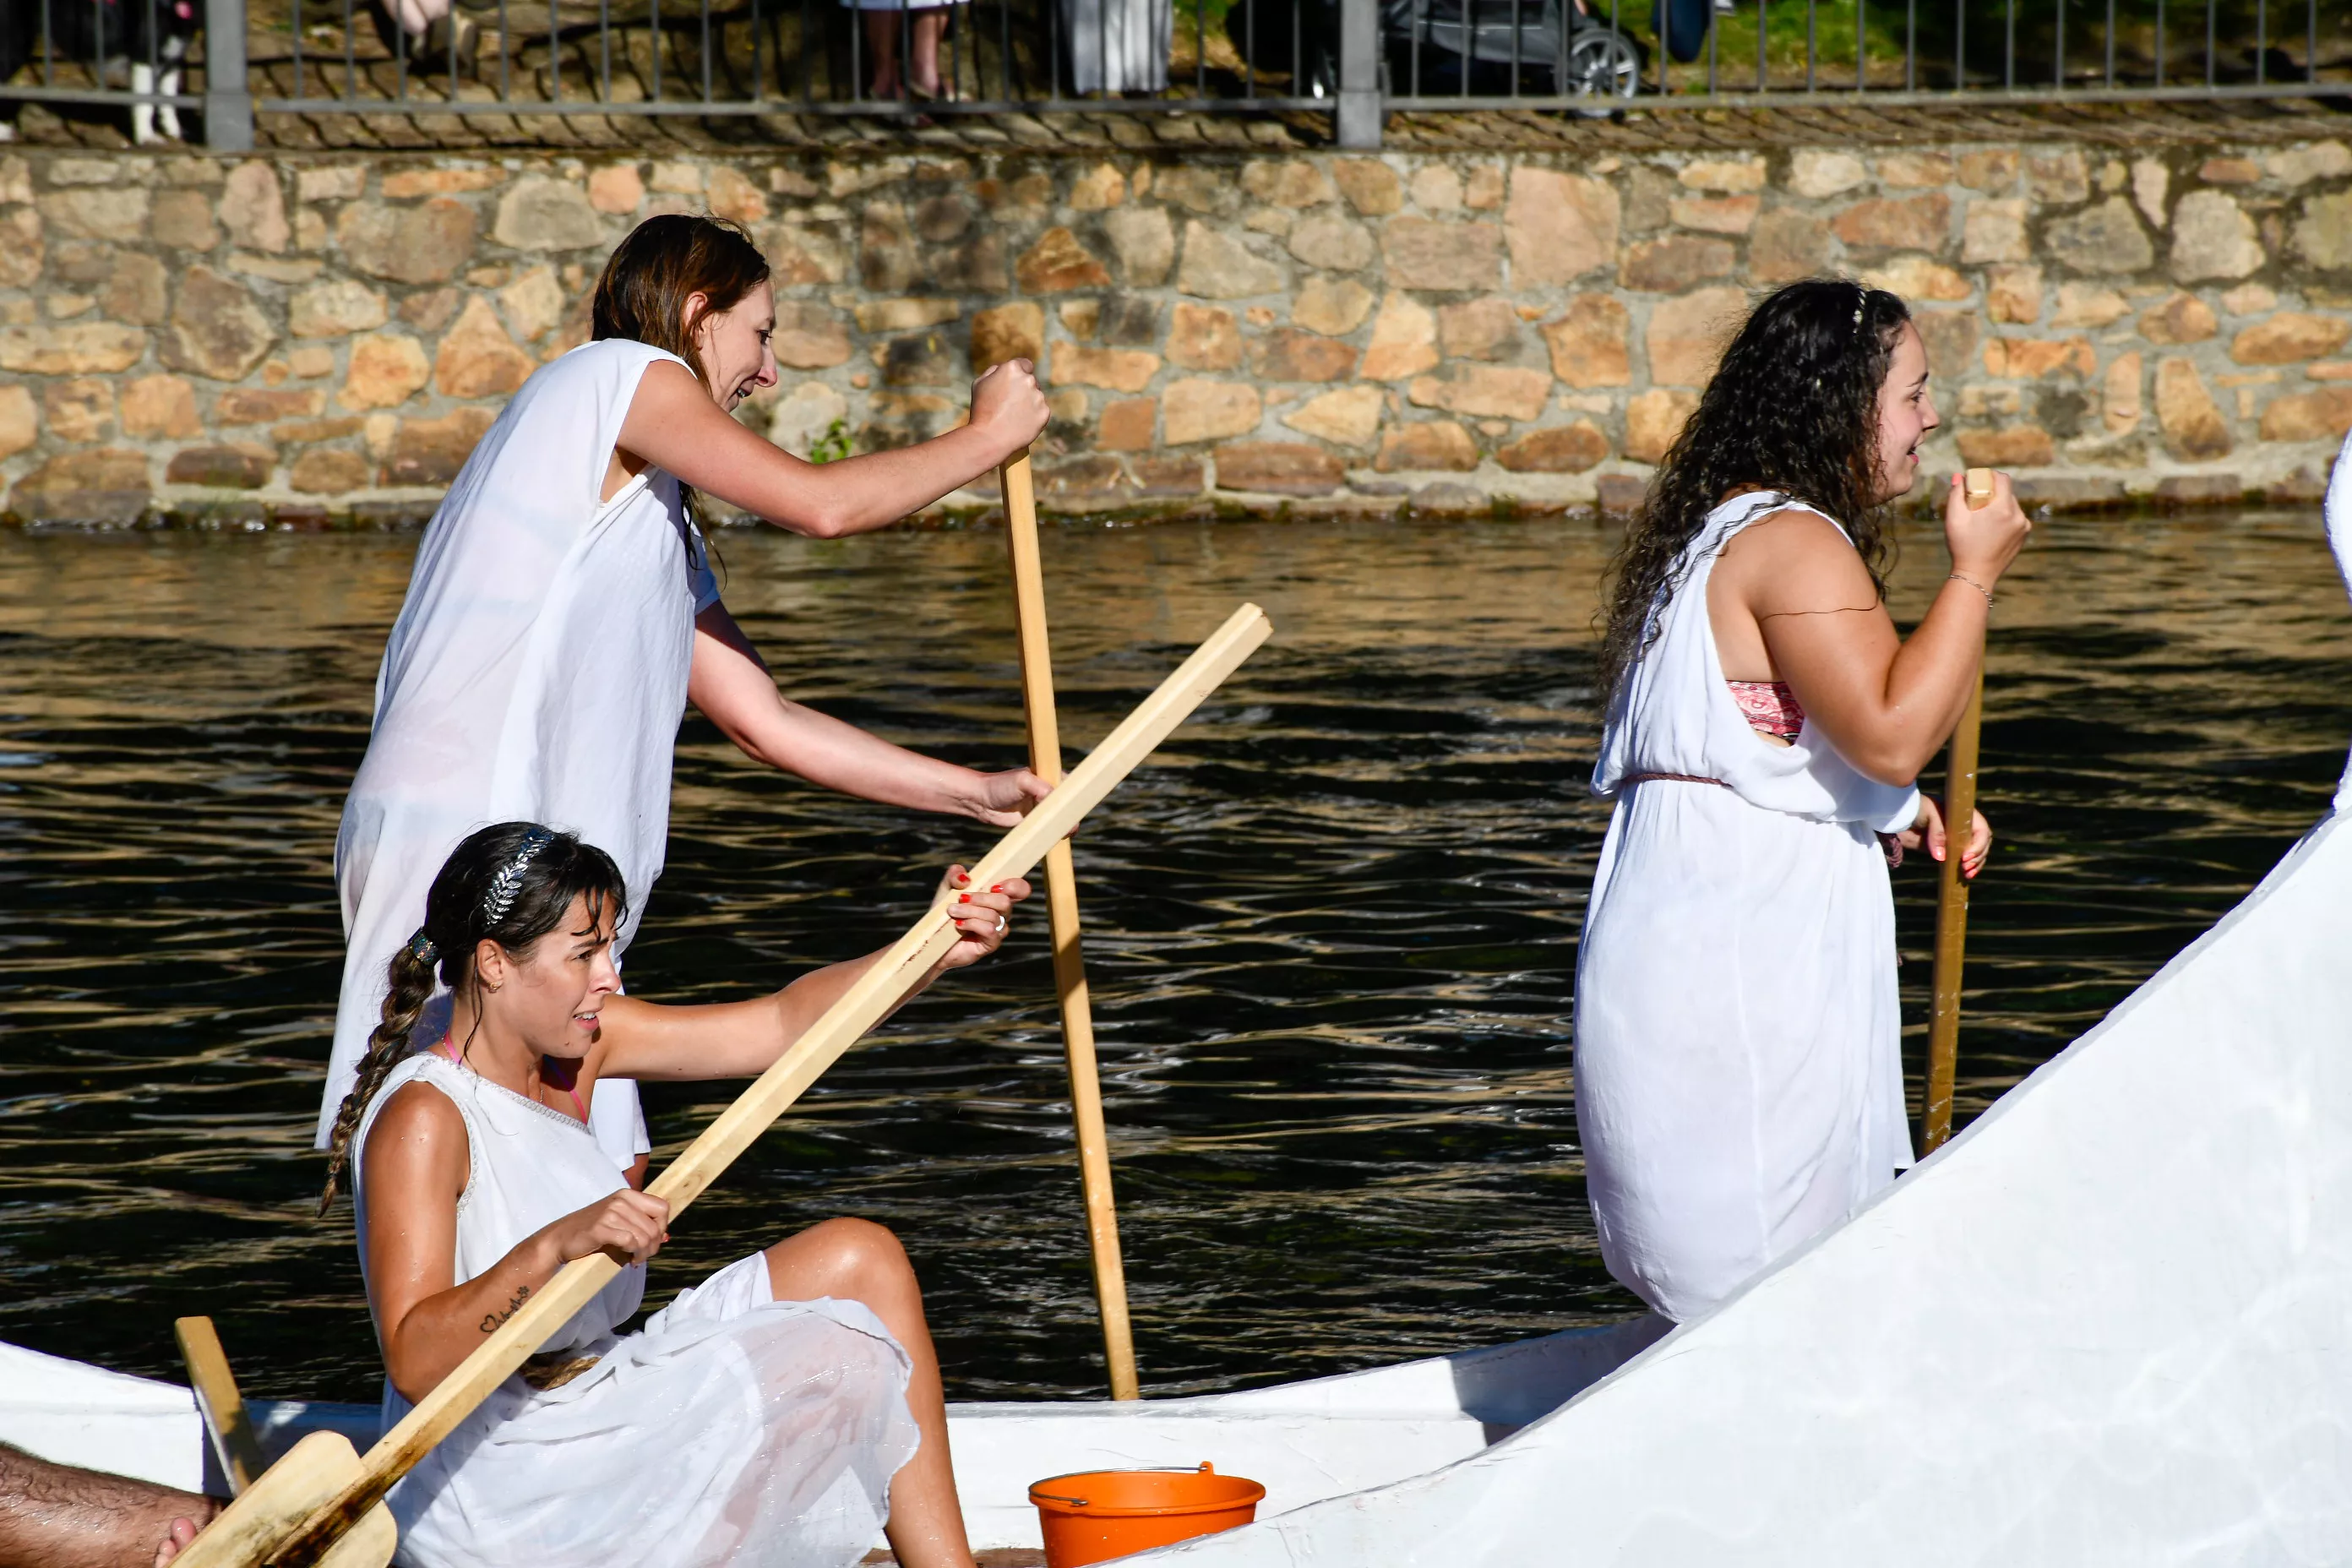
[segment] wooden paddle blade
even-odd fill
[[[207,1434],[234,1495],[240,1495],[267,1467],[215,1329],[208,1315],[175,1319],[175,1334]]]
[[[347,1436],[323,1430],[303,1438],[259,1477],[199,1534],[192,1545],[174,1561],[179,1568],[257,1568],[320,1508],[331,1502],[363,1474],[360,1457]],[[371,1515],[348,1539],[358,1539],[364,1530],[372,1542],[380,1537],[380,1555],[364,1552],[349,1560],[334,1558],[337,1568],[380,1568],[390,1562],[396,1532],[387,1513],[379,1522]]]
[[[322,1568],[389,1568],[398,1540],[397,1527],[385,1505],[378,1503],[322,1556],[313,1560]]]

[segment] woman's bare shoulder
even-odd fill
[[[1793,607],[1816,607],[1824,596],[1862,608],[1876,603],[1877,595],[1869,572],[1849,537],[1825,515],[1808,509],[1788,506],[1749,524],[1727,542],[1717,571],[1728,589],[1748,603],[1759,615],[1780,614]]]
[[[370,1124],[364,1155],[372,1179],[381,1170],[388,1173],[394,1169],[421,1173],[454,1169],[461,1181],[470,1163],[468,1140],[462,1114],[445,1090],[423,1080],[412,1079],[387,1096]]]

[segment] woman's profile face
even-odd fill
[[[723,410],[730,412],[755,389],[776,384],[779,373],[771,344],[775,321],[772,288],[764,281],[752,289],[731,309],[705,315],[696,328],[696,343],[712,397]],[[690,296],[687,308],[689,314],[702,305],[703,295]]]
[[[587,899],[577,896],[561,923],[520,954],[506,953],[497,990],[482,996],[485,1014],[493,1014],[537,1053],[567,1060],[583,1057],[596,1039],[601,1005],[620,989],[617,971],[610,954],[613,932],[609,909],[592,923]]]
[[[1893,352],[1889,372],[1879,394],[1877,453],[1881,503],[1909,493],[1916,480],[1919,466],[1917,447],[1941,424],[1928,392],[1928,364],[1922,340],[1914,325],[1906,321]]]

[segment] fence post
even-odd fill
[[[1380,79],[1380,0],[1339,0],[1339,84],[1337,117],[1337,141],[1343,149],[1379,150],[1382,141],[1382,100]]]
[[[204,97],[205,136],[208,150],[216,153],[246,153],[254,147],[253,101],[247,79],[246,0],[205,0],[205,89]]]

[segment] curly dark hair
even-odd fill
[[[1900,297],[1848,280],[1815,278],[1786,285],[1758,304],[1729,344],[1691,416],[1664,457],[1604,581],[1606,625],[1600,657],[1603,702],[1613,698],[1626,673],[1654,640],[1655,609],[1678,583],[1683,553],[1715,508],[1741,490],[1773,490],[1817,508],[1843,524],[1879,588],[1889,550],[1877,453],[1877,405],[1896,342],[1911,316]]]

